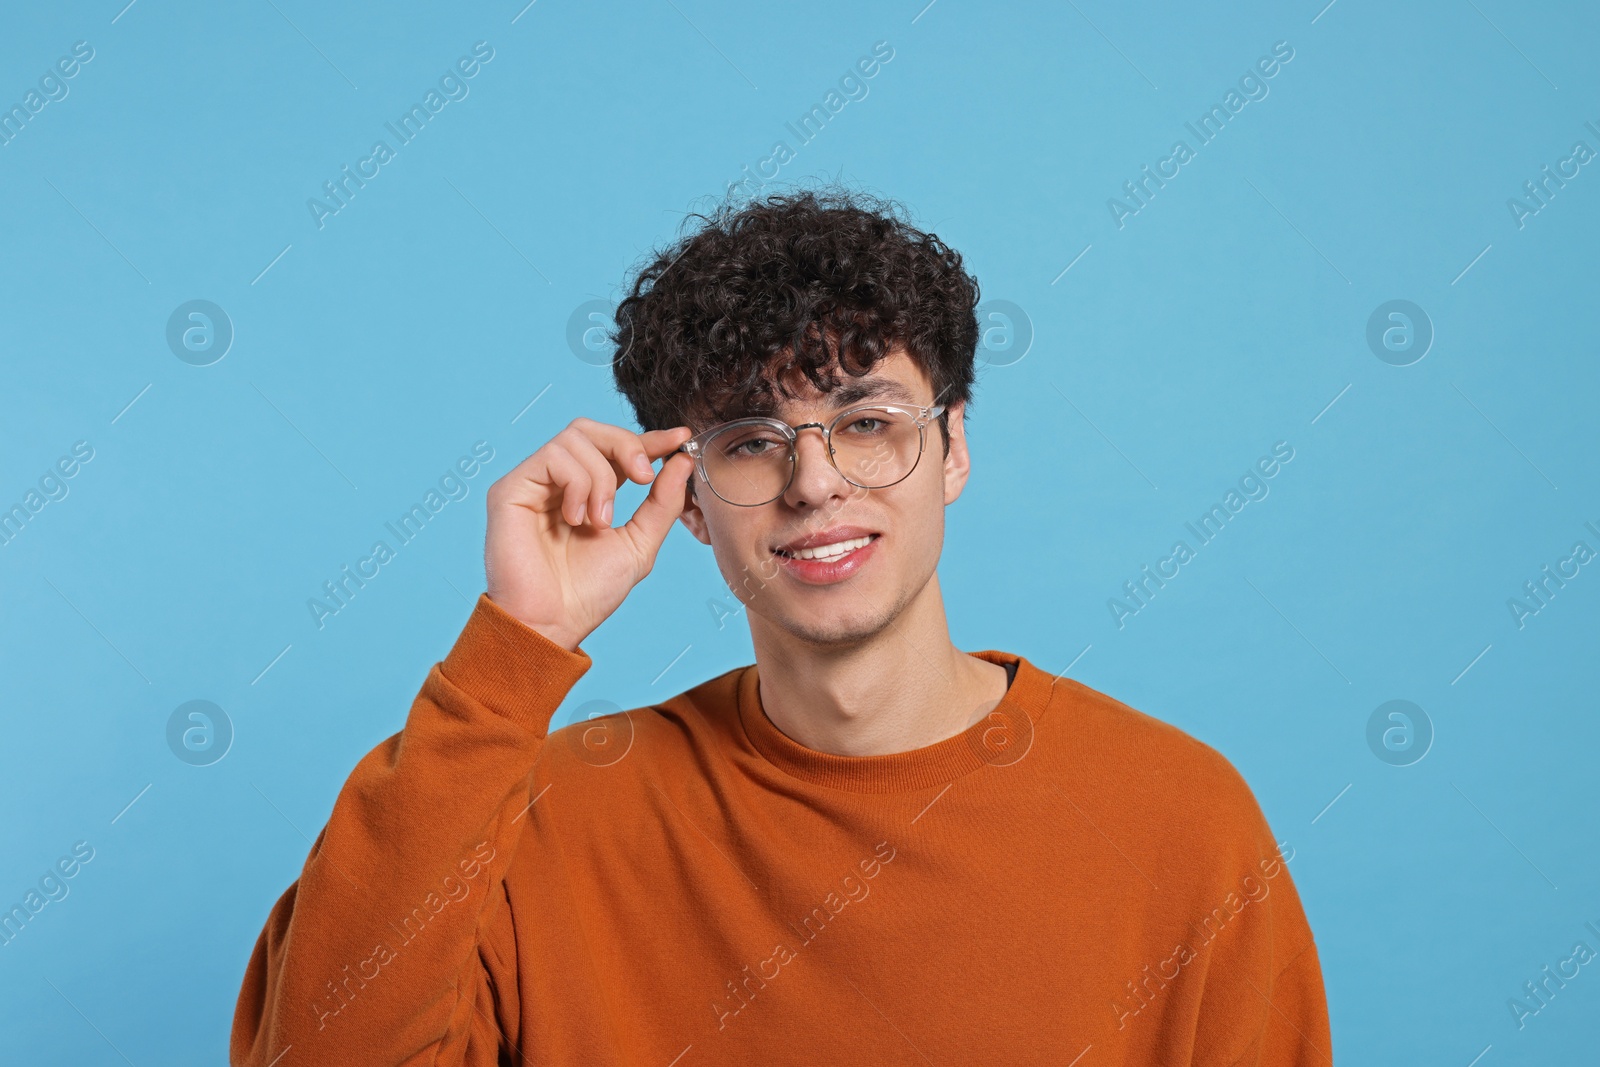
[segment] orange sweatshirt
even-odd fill
[[[430,669],[402,730],[364,756],[345,783],[298,879],[274,905],[247,967],[232,1026],[230,1062],[238,1067],[381,1064],[473,1065],[946,1064],[1309,1066],[1333,1062],[1318,953],[1281,848],[1244,780],[1223,756],[1181,731],[1003,651],[974,653],[1015,672],[1003,701],[984,722],[930,747],[889,755],[850,758],[807,749],[780,732],[761,709],[755,665],[733,670],[657,705],[546,731],[553,712],[592,663],[520,623],[483,594],[449,654]]]

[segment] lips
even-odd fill
[[[791,555],[784,551],[774,550],[776,559],[785,574],[806,586],[818,587],[835,585],[854,577],[867,567],[876,551],[881,535],[869,533],[859,536],[815,546],[795,549],[796,555]]]
[[[778,555],[785,558],[826,560],[838,558],[866,545],[879,536],[877,532],[854,526],[840,526],[794,540],[773,550]]]
[[[794,559],[828,561],[840,558],[852,551],[871,543],[876,535],[868,535],[813,548],[798,549],[792,552],[779,551],[779,555],[783,555]]]

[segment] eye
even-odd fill
[[[787,447],[787,442],[767,431],[758,430],[739,435],[723,447],[724,454],[731,458],[757,458],[771,455]]]
[[[864,415],[851,421],[849,425],[844,428],[847,433],[853,436],[871,436],[881,432],[888,424],[887,420],[874,416]]]

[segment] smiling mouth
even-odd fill
[[[789,551],[775,548],[774,553],[782,558],[825,561],[838,559],[870,543],[881,535],[872,534],[861,537],[853,538],[826,545]]]

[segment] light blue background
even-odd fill
[[[1599,165],[1587,166],[1520,230],[1505,202],[1600,124],[1599,16],[1591,5],[1473,2],[1114,3],[753,5],[694,1],[323,5],[281,0],[226,5],[116,0],[8,10],[0,34],[0,103],[9,108],[79,39],[96,55],[0,153],[0,505],[10,507],[79,439],[96,455],[0,554],[6,772],[0,779],[0,905],[17,901],[76,840],[96,856],[0,955],[0,1026],[8,1062],[86,1064],[222,1063],[238,985],[254,939],[360,756],[399,727],[430,664],[445,655],[482,584],[483,489],[578,414],[632,425],[608,375],[567,347],[568,316],[586,300],[615,300],[626,271],[756,162],[880,39],[895,55],[779,178],[837,177],[896,198],[966,256],[986,295],[1024,308],[1036,336],[1024,359],[1002,350],[983,371],[969,424],[976,472],[950,520],[941,575],[958,647],[1011,649],[1189,731],[1234,761],[1283,840],[1320,948],[1339,1063],[1577,1063],[1600,1040],[1600,964],[1590,965],[1519,1031],[1506,1002],[1600,923],[1595,644],[1600,567],[1587,566],[1519,630],[1506,601],[1600,522],[1595,425]],[[734,603],[706,550],[678,528],[651,577],[585,646],[595,661],[557,720],[594,698],[636,708],[753,659],[742,616],[719,623],[711,602]],[[480,439],[496,450],[486,470],[320,631],[305,604]],[[1106,603],[1279,440],[1295,459],[1120,630]],[[322,229],[305,206],[480,39],[495,58]],[[1120,230],[1106,204],[1280,40],[1295,58]],[[1364,340],[1368,315],[1391,298],[1421,304],[1437,332],[1427,357],[1405,368],[1379,361]],[[166,347],[167,317],[191,298],[221,304],[237,333],[220,363],[191,367]],[[237,734],[220,763],[190,767],[167,748],[167,717],[192,698],[222,705]],[[1420,704],[1437,734],[1420,763],[1391,767],[1367,747],[1368,716],[1391,698]]]

